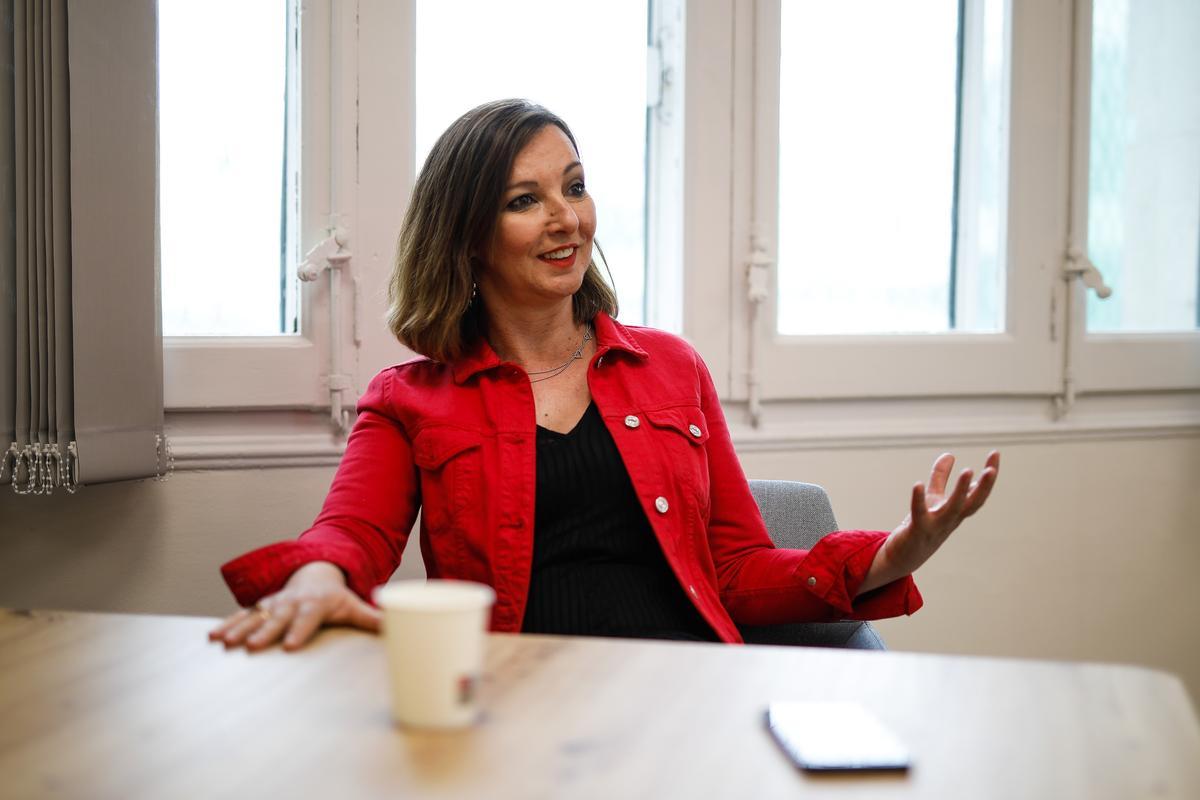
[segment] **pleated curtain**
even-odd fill
[[[22,494],[48,494],[59,488],[161,475],[164,470],[161,327],[159,323],[156,204],[156,29],[154,0],[0,0],[4,25],[0,53],[4,68],[0,83],[0,443],[9,442],[0,465],[0,478]]]

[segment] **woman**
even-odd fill
[[[597,219],[573,136],[560,118],[527,101],[509,100],[482,105],[461,117],[439,138],[421,171],[404,222],[390,288],[389,325],[400,341],[423,356],[379,373],[359,403],[359,417],[321,514],[298,540],[270,545],[224,565],[223,574],[243,608],[209,635],[229,646],[299,648],[323,625],[343,624],[377,631],[381,614],[366,599],[396,568],[419,509],[421,549],[429,576],[480,581],[496,588],[492,630],[740,641],[736,625],[893,616],[914,611],[922,604],[911,575],[988,496],[997,476],[999,454],[991,453],[977,482],[966,469],[947,494],[952,456],[938,457],[928,484],[913,486],[909,516],[892,532],[836,531],[807,552],[774,548],[735,455],[711,378],[697,353],[677,336],[616,323],[617,300],[592,260]]]

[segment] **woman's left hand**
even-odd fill
[[[912,489],[910,511],[903,521],[889,536],[877,553],[859,590],[860,594],[911,574],[934,554],[963,520],[976,512],[983,504],[992,490],[998,474],[1000,457],[998,451],[991,451],[977,481],[970,469],[963,470],[950,493],[945,493],[955,461],[953,454],[944,453],[935,460],[928,484],[916,483]]]

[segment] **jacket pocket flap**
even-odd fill
[[[476,433],[459,428],[425,428],[415,438],[413,449],[413,458],[418,467],[428,470],[436,470],[441,468],[449,459],[466,451],[481,446],[481,437]]]
[[[674,430],[696,447],[703,444],[710,438],[706,419],[698,407],[677,407],[673,408],[646,412],[645,416],[655,427]]]

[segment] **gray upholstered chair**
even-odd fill
[[[790,481],[750,480],[751,491],[760,509],[772,540],[780,547],[810,549],[821,537],[838,528],[827,493],[820,486]],[[839,647],[886,650],[881,638],[868,622],[843,621],[828,623],[802,623],[765,626],[742,626],[740,630],[747,643]]]

